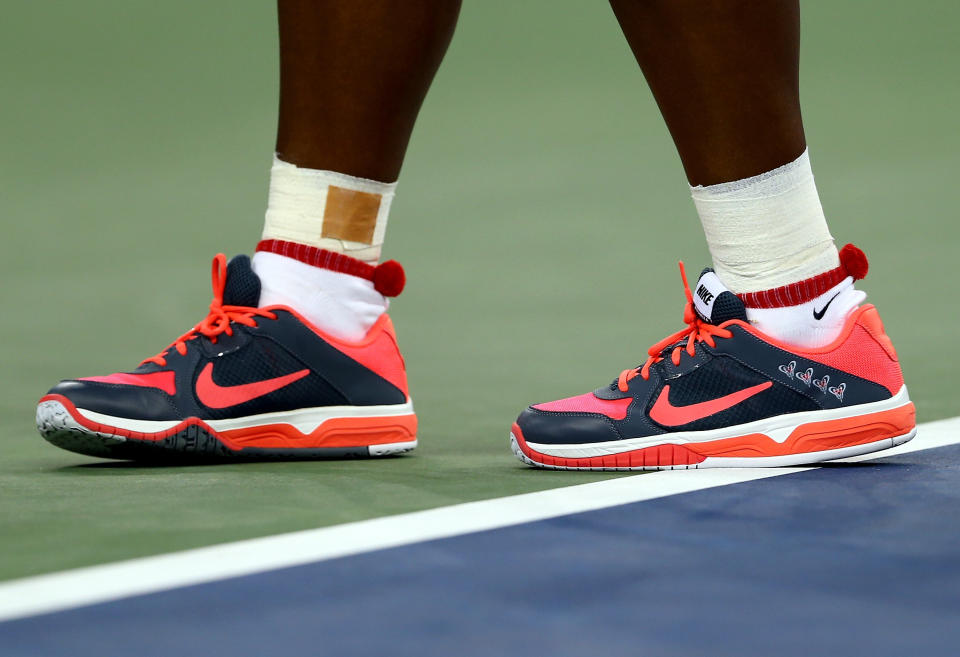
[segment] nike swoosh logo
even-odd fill
[[[723,411],[732,407],[767,389],[773,385],[773,381],[769,381],[714,399],[684,406],[673,406],[668,399],[669,391],[669,385],[665,385],[649,413],[649,417],[659,424],[666,426],[681,426]]]
[[[814,308],[813,311],[813,315],[815,320],[821,320],[830,304],[841,293],[838,292],[829,300],[819,312]]]
[[[210,408],[221,409],[241,404],[276,391],[308,375],[310,370],[305,369],[278,377],[250,383],[232,386],[220,386],[212,380],[213,362],[206,365],[200,373],[196,383],[196,394],[201,403]]]

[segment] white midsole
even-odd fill
[[[332,419],[349,418],[390,417],[408,416],[414,414],[412,400],[408,399],[407,403],[392,405],[318,407],[216,420],[204,420],[204,422],[218,432],[228,430],[275,424],[288,424],[304,434],[310,434],[325,422]],[[94,422],[141,433],[157,433],[173,428],[184,420],[152,421],[116,417],[77,407],[77,412]]]
[[[859,416],[894,409],[911,403],[905,385],[896,394],[887,400],[834,409],[801,412],[781,415],[735,426],[705,431],[676,432],[636,438],[585,444],[546,444],[526,442],[530,448],[542,454],[565,458],[587,458],[621,453],[664,444],[700,443],[754,433],[761,433],[778,443],[784,443],[797,426],[810,422],[818,422]]]

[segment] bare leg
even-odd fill
[[[331,170],[360,177],[389,182],[397,179],[415,119],[452,36],[460,7],[459,0],[278,0],[281,75],[279,121],[276,149],[283,160],[303,167]]]
[[[691,185],[707,185],[749,177],[770,170],[796,159],[806,147],[799,102],[799,0],[611,0],[611,5],[650,86],[674,140]]]

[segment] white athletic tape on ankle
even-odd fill
[[[262,239],[273,239],[299,243],[345,254],[374,265],[379,260],[391,204],[395,193],[396,183],[384,183],[335,172],[299,167],[274,157],[271,173],[268,205]]]
[[[807,150],[796,160],[774,170],[749,178],[715,185],[692,187],[691,193],[698,211],[717,274],[727,287],[737,294],[770,289],[805,279],[839,266],[837,251],[826,223],[814,180]]]

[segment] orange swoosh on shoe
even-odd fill
[[[224,408],[244,403],[278,390],[308,375],[310,370],[305,369],[282,376],[255,382],[233,386],[220,386],[212,380],[213,363],[208,363],[201,372],[196,383],[196,394],[201,403],[210,408]]]
[[[684,406],[673,406],[668,399],[669,385],[665,385],[649,413],[649,417],[658,423],[665,426],[678,426],[690,423],[728,409],[765,390],[773,385],[772,380],[714,399]]]

